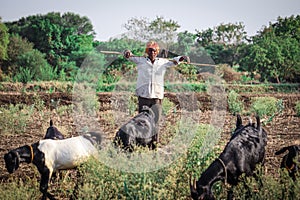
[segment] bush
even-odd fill
[[[34,73],[32,73],[32,71],[28,68],[20,68],[18,73],[13,77],[13,80],[16,82],[26,83],[31,82],[33,81]]]
[[[295,107],[296,115],[299,116],[300,116],[300,101],[297,101]]]
[[[172,112],[170,111],[176,112],[176,107],[174,103],[167,98],[164,98],[162,105],[162,113],[165,115],[170,112]]]
[[[238,93],[237,93],[233,90],[231,90],[228,95],[228,104],[229,112],[233,114],[240,113],[242,113],[243,109],[243,104],[239,97]]]
[[[254,99],[251,106],[251,111],[257,114],[261,117],[271,117],[275,115],[277,113],[282,110],[282,100],[279,100],[273,97],[258,97]]]
[[[16,104],[16,105],[11,104],[7,107],[3,106],[0,107],[0,125],[1,123],[0,129],[0,133],[5,135],[12,134],[20,134],[24,133],[25,130],[31,119],[34,110],[34,106],[28,106],[20,104]]]

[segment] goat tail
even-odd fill
[[[53,126],[53,122],[51,118],[50,121],[50,127]]]

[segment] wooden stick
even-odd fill
[[[181,63],[193,65],[198,66],[206,66],[215,67],[216,65],[215,64],[211,64],[199,63],[193,63],[181,62]]]
[[[217,65],[211,64],[197,63],[193,63],[181,62],[181,63],[194,65],[197,66],[209,66],[214,67]],[[122,55],[124,54],[122,52],[114,51],[100,51],[100,53],[107,54]],[[174,59],[170,59],[168,60],[172,60]]]
[[[123,53],[115,51],[100,51],[100,53],[107,54],[112,54],[119,55],[123,55]]]

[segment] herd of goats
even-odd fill
[[[42,199],[50,198],[55,199],[47,190],[49,181],[54,173],[59,170],[70,169],[76,168],[91,156],[96,156],[101,147],[101,134],[94,132],[90,132],[76,137],[66,138],[61,133],[53,124],[52,120],[50,120],[50,126],[47,130],[45,137],[41,140],[30,145],[26,145],[9,151],[4,157],[6,168],[9,173],[12,173],[18,169],[20,162],[33,163],[37,168],[41,175],[40,186],[40,190],[43,194]],[[267,143],[267,133],[262,127],[259,116],[256,116],[256,124],[249,120],[249,124],[243,125],[241,116],[237,115],[236,127],[230,139],[222,152],[201,175],[199,179],[194,181],[190,180],[190,185],[191,197],[194,199],[215,199],[212,190],[212,185],[218,181],[221,181],[232,186],[237,185],[239,177],[243,174],[250,176],[255,176],[254,171],[257,164],[264,164],[265,150]],[[116,134],[114,141],[115,146],[124,149],[124,151],[132,151],[135,145],[153,147],[153,134],[155,123],[153,123],[154,115],[151,109],[145,108],[143,111],[134,117],[121,127]],[[295,145],[291,146],[285,147],[276,152],[276,156],[287,151],[289,152],[282,158],[281,167],[287,169],[291,178],[295,180],[295,174],[297,171],[297,162],[299,147]],[[231,188],[227,195],[228,199],[232,199],[234,195]]]

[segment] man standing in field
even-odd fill
[[[189,63],[189,57],[185,56],[177,56],[172,59],[162,58],[157,57],[160,49],[158,43],[154,41],[149,41],[146,45],[145,53],[147,54],[145,57],[135,56],[132,54],[130,50],[124,50],[124,57],[132,62],[136,63],[137,67],[137,73],[136,94],[138,97],[138,109],[140,114],[144,105],[148,106],[153,110],[155,114],[156,132],[156,142],[159,142],[158,129],[159,121],[161,116],[162,110],[162,102],[164,95],[164,76],[167,68],[177,65],[181,62],[185,60]]]

